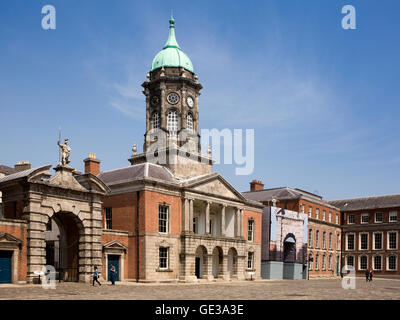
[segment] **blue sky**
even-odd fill
[[[234,165],[218,165],[214,167],[241,192],[249,189],[248,182],[255,178],[262,180],[266,187],[292,186],[318,193],[328,200],[352,197],[399,193],[400,168],[399,127],[400,21],[397,16],[400,9],[399,1],[335,1],[310,0],[294,1],[178,1],[34,0],[3,0],[0,12],[0,163],[11,166],[17,161],[28,160],[35,166],[50,164],[56,165],[58,161],[58,128],[62,127],[63,137],[70,138],[72,150],[71,165],[83,171],[83,160],[89,152],[96,153],[104,170],[127,166],[133,142],[141,149],[145,127],[145,106],[140,84],[145,80],[153,58],[167,40],[170,10],[175,13],[177,41],[190,58],[204,88],[200,99],[200,128],[255,128],[255,171],[249,176],[236,176]],[[57,30],[46,31],[41,28],[41,7],[47,4],[53,4],[57,11]],[[341,8],[347,4],[354,5],[357,15],[357,30],[341,29]]]

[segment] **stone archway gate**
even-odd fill
[[[53,177],[49,171],[51,165],[39,168],[32,169],[8,176],[6,180],[2,179],[0,189],[3,193],[4,202],[10,199],[14,201],[22,201],[22,218],[28,221],[27,245],[27,281],[32,282],[37,276],[34,271],[41,271],[46,262],[45,241],[46,224],[53,215],[60,212],[66,212],[71,214],[80,226],[79,235],[79,252],[78,269],[80,282],[90,282],[94,264],[98,267],[100,273],[102,273],[102,227],[101,198],[109,192],[109,188],[93,174],[77,174],[74,168],[66,166],[58,166],[54,169],[56,173]]]

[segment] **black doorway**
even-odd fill
[[[200,272],[200,259],[201,258],[197,257],[195,259],[195,274],[197,278],[200,278],[201,277]]]

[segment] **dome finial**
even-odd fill
[[[175,23],[173,16],[173,11],[171,8],[171,17],[169,21],[170,25],[170,27],[174,27],[174,23]]]

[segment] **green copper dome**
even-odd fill
[[[169,21],[170,25],[169,30],[169,36],[167,41],[162,50],[157,54],[153,60],[152,64],[151,71],[163,67],[182,67],[191,72],[194,73],[192,63],[188,56],[182,51],[177,42],[175,36],[175,29],[174,25],[175,21],[171,15],[171,19]]]

